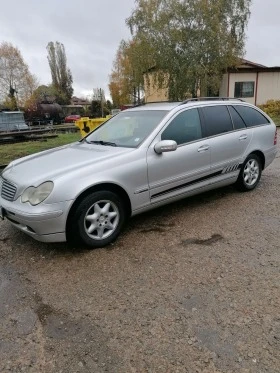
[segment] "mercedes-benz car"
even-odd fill
[[[81,243],[93,248],[105,246],[115,240],[129,217],[171,202],[212,189],[234,184],[242,191],[251,191],[258,185],[262,172],[275,159],[277,137],[275,124],[266,114],[256,107],[237,99],[193,99],[182,102],[152,103],[132,108],[122,112],[111,118],[80,141],[64,146],[25,157],[11,162],[2,173],[0,180],[0,215],[11,222],[17,228],[40,241],[49,242],[67,241]]]

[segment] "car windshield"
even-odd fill
[[[98,128],[88,136],[86,137],[85,141],[94,144],[136,148],[156,127],[168,112],[167,110],[141,110],[137,111],[124,111],[113,117]]]

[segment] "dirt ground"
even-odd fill
[[[0,222],[0,372],[57,373],[87,372],[134,373],[150,372],[159,373],[280,373],[280,160],[279,155],[272,165],[264,171],[260,185],[255,191],[243,194],[230,187],[193,197],[137,217],[131,220],[125,231],[115,244],[107,248],[94,250],[70,249],[64,244],[41,244],[13,229],[7,221]]]

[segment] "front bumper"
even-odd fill
[[[36,206],[32,206],[28,203],[22,204],[19,198],[15,201],[11,202],[0,197],[0,214],[9,221],[10,221],[13,226],[39,241],[44,242],[66,242],[66,224],[68,213],[73,202],[74,201],[68,201],[52,204],[46,204],[42,203]]]

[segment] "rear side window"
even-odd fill
[[[226,106],[218,105],[216,106],[205,107],[202,109],[204,115],[206,131],[208,136],[212,136],[217,135],[228,132],[233,130],[233,128],[232,121],[227,108]]]
[[[177,115],[163,132],[161,136],[161,140],[172,140],[176,141],[178,145],[201,139],[202,135],[200,119],[199,114],[197,109],[189,109]]]
[[[246,127],[245,123],[241,117],[235,109],[234,107],[230,106],[229,107],[228,106],[229,110],[233,123],[234,127],[235,130],[246,128]]]
[[[267,118],[258,111],[256,109],[246,106],[238,105],[234,106],[234,107],[243,119],[247,127],[251,127],[255,126],[264,125],[268,123],[270,123]]]

